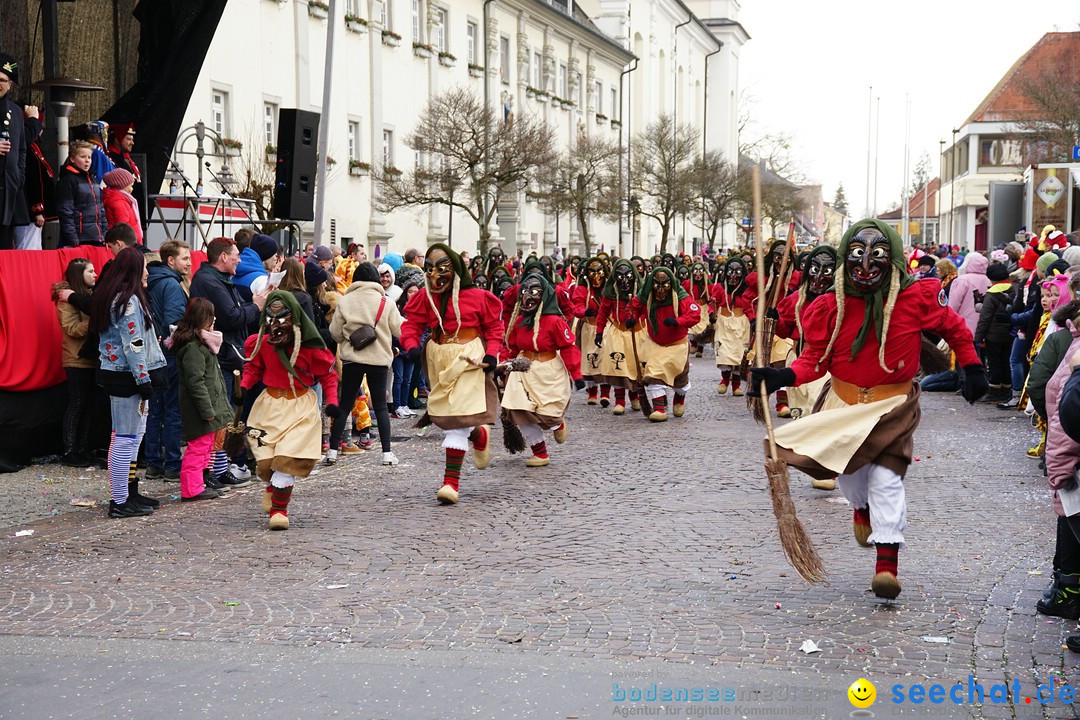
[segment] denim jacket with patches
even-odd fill
[[[137,298],[131,297],[118,319],[115,315],[110,316],[110,325],[100,333],[99,350],[101,369],[105,371],[121,372],[126,371],[131,373],[137,385],[150,382],[150,372],[166,365],[166,361],[152,322],[147,325],[143,311]]]

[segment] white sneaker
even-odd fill
[[[382,455],[382,465],[387,466],[396,466],[398,463],[398,459],[393,452],[384,452]]]
[[[230,464],[229,468],[234,477],[243,480],[251,480],[252,474],[250,470],[246,465]]]
[[[397,412],[400,417],[409,418],[416,417],[416,413],[407,407],[399,407]]]
[[[338,456],[338,451],[331,449],[327,451],[324,460],[325,464],[330,465],[336,464]]]

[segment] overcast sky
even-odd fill
[[[866,206],[867,145],[870,86],[880,101],[877,190],[877,212],[899,202],[904,176],[905,113],[906,95],[911,103],[911,168],[925,150],[932,156],[932,178],[938,174],[939,140],[951,141],[951,130],[960,126],[1014,62],[1046,32],[1080,30],[1080,0],[1029,3],[1012,0],[911,0],[904,2],[876,2],[864,0],[830,0],[820,3],[797,0],[743,0],[740,20],[752,38],[742,51],[740,83],[751,99],[751,114],[760,129],[787,132],[793,137],[797,163],[808,181],[822,183],[825,200],[831,203],[838,184],[843,182],[851,216],[860,218]],[[870,202],[873,206],[873,171],[871,167]]]

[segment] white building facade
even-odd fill
[[[737,154],[738,49],[748,38],[737,21],[737,0],[492,0],[480,0],[337,0],[337,20],[330,20],[320,0],[233,0],[227,4],[185,114],[183,128],[201,121],[223,136],[244,144],[240,156],[227,160],[235,177],[252,171],[272,178],[272,158],[267,151],[277,143],[277,114],[282,107],[321,112],[328,24],[335,21],[332,89],[329,116],[328,175],[326,185],[323,243],[344,246],[354,241],[396,252],[446,238],[452,224],[445,206],[383,214],[373,207],[373,181],[366,168],[386,165],[407,169],[426,163],[403,142],[431,97],[461,85],[484,97],[501,112],[538,115],[554,129],[560,149],[571,148],[581,134],[598,134],[628,144],[630,137],[663,112],[702,131],[703,145],[733,159]],[[548,253],[557,245],[572,252],[580,250],[575,220],[554,216],[522,193],[501,203],[492,239],[508,251]],[[630,224],[594,221],[595,247],[630,255]],[[452,220],[453,247],[473,251],[480,233],[469,217],[457,211]],[[639,230],[637,252],[651,254],[660,232],[646,221]],[[692,250],[693,237],[702,234],[689,220],[680,225],[673,250]],[[196,171],[194,159],[180,154],[179,161],[189,175]]]

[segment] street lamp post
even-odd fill
[[[631,193],[628,204],[631,215],[631,220],[632,224],[631,228],[632,244],[631,251],[633,255],[637,255],[637,247],[636,242],[637,238],[638,216],[640,209],[640,203],[635,193]]]

